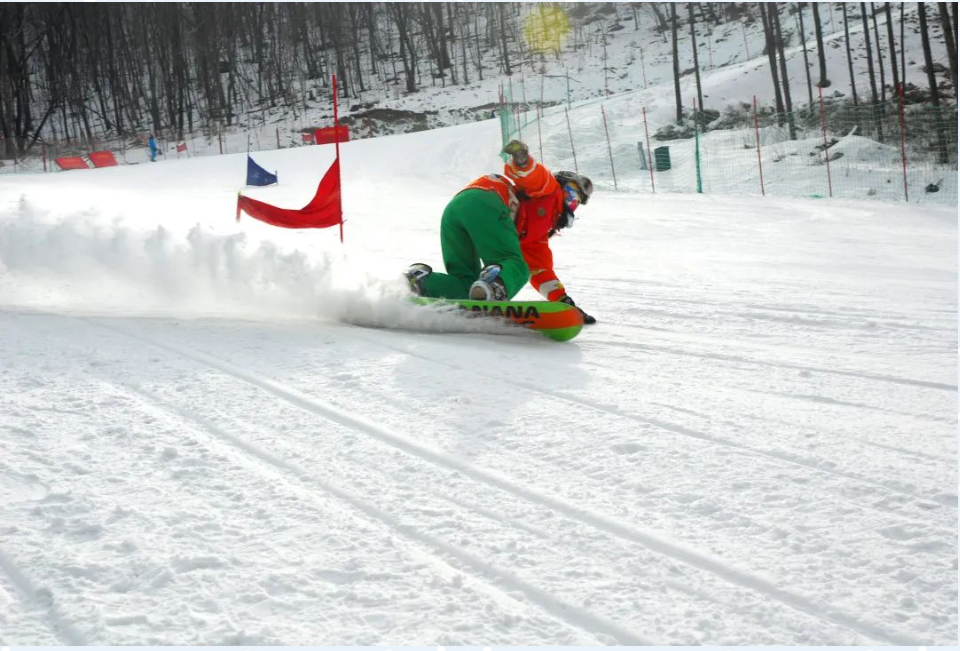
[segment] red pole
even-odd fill
[[[44,141],[42,144],[42,152],[43,168],[44,172],[47,172],[47,165],[46,146]]]
[[[341,197],[342,197],[342,189],[339,165],[339,142],[340,138],[338,118],[337,91],[337,82],[335,73],[332,77],[334,123],[334,128],[335,151],[337,166],[337,187],[341,189]],[[339,227],[340,231],[340,238],[342,244],[343,242],[343,227],[342,204],[342,199],[341,200],[341,215]]]
[[[539,148],[540,162],[543,163],[542,143],[541,124],[540,105],[538,104],[536,109],[537,113],[538,139],[539,144]]]
[[[759,174],[762,196],[765,196],[765,190],[763,178],[759,131],[759,125],[757,109],[757,102],[755,94],[753,97],[753,104],[755,123],[756,145],[758,161]]]
[[[903,86],[902,82],[899,86],[899,117],[901,141],[901,148],[903,171],[903,185],[905,201],[909,201],[908,196],[908,187],[906,165],[905,140],[905,123],[903,99]]]
[[[615,187],[615,190],[618,190],[614,164],[614,163],[607,124],[605,113],[603,105],[601,105],[601,110],[604,126],[606,138],[608,146],[608,152],[611,164],[611,168]]]
[[[829,195],[832,199],[832,180],[830,171],[827,138],[826,132],[825,113],[822,91],[822,88],[818,88],[820,107],[824,144],[824,152],[828,183],[828,189]]]
[[[646,136],[648,160],[648,166],[650,174],[651,187],[652,193],[655,193],[655,189],[653,165],[653,161],[651,153],[649,133],[647,120],[645,106],[642,107],[645,132]]]
[[[568,111],[565,107],[565,113],[568,129],[568,131],[574,163],[575,168],[575,172],[579,173],[576,157],[574,144]]]

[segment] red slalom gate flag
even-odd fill
[[[325,228],[342,224],[342,209],[339,164],[339,158],[335,160],[321,180],[314,198],[304,208],[297,210],[279,208],[238,194],[237,213],[237,222],[242,211],[259,220],[278,227],[295,229],[314,228]]]

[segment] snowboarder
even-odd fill
[[[514,140],[502,150],[511,157],[505,166],[504,175],[492,174],[477,179],[458,194],[445,209],[441,222],[441,245],[446,273],[434,273],[430,266],[422,263],[413,264],[405,274],[413,292],[423,296],[485,300],[509,300],[529,281],[547,300],[563,302],[576,307],[553,270],[553,261],[548,239],[562,229],[573,225],[575,209],[592,195],[592,184],[589,178],[570,172],[550,173],[546,167],[531,158],[526,144]],[[596,319],[577,308],[583,315],[585,324],[595,323]]]
[[[151,133],[148,139],[148,144],[150,152],[150,162],[156,162],[156,156],[158,151],[158,147],[157,142],[153,134]]]

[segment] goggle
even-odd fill
[[[580,203],[580,194],[578,185],[574,182],[571,181],[564,185],[564,192],[567,204],[571,211],[575,211]]]

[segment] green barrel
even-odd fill
[[[656,171],[666,171],[671,169],[671,163],[669,147],[667,146],[662,146],[655,149],[654,152],[655,167]]]

